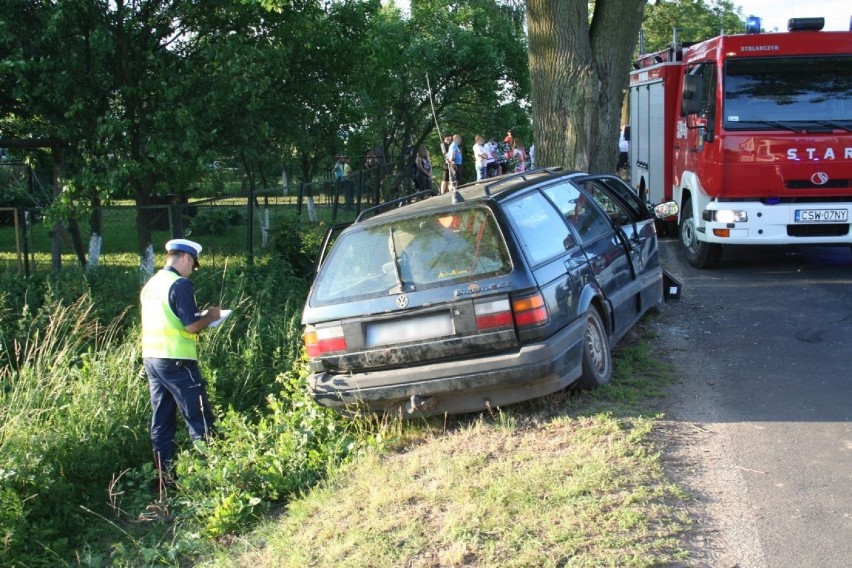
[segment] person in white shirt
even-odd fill
[[[616,170],[620,170],[628,168],[628,163],[629,141],[628,142],[629,132],[629,126],[622,125],[618,145],[619,153],[619,157]]]
[[[497,159],[498,153],[497,143],[492,136],[485,145],[486,153],[487,151],[489,157],[486,161],[486,177],[490,178],[499,174],[499,167]]]
[[[480,134],[475,137],[475,143],[473,146],[473,152],[475,159],[475,165],[477,178],[477,181],[487,178],[487,162],[489,155],[484,145],[485,140]]]

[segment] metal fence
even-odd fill
[[[172,196],[156,196],[152,205],[138,207],[130,203],[113,203],[87,212],[86,217],[49,226],[44,220],[41,209],[34,207],[0,208],[0,266],[18,270],[28,276],[33,272],[56,268],[56,251],[58,245],[60,266],[81,265],[89,266],[117,263],[130,267],[138,266],[137,216],[145,216],[153,229],[152,242],[156,253],[160,253],[165,242],[171,238],[188,237],[203,243],[206,257],[242,255],[250,261],[268,251],[276,235],[285,225],[318,223],[327,225],[354,220],[364,209],[396,198],[412,189],[407,179],[391,192],[382,183],[389,176],[378,168],[355,171],[348,179],[296,184],[281,188],[252,191],[249,185],[245,194],[190,200],[177,200]],[[93,231],[92,227],[100,227],[100,234]]]

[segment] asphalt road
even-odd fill
[[[852,251],[848,248],[812,248],[740,247],[726,250],[720,269],[700,270],[692,268],[677,254],[677,243],[669,238],[661,242],[662,264],[684,282],[681,300],[665,306],[659,319],[678,378],[672,394],[669,418],[692,427],[692,470],[701,474],[695,488],[709,511],[705,536],[715,549],[702,563],[707,566],[828,567],[852,567]]]

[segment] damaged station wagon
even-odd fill
[[[411,416],[484,410],[539,397],[572,385],[589,389],[610,381],[612,370],[611,347],[651,308],[663,300],[663,280],[653,219],[676,214],[676,204],[668,203],[651,210],[617,177],[556,170],[537,170],[469,184],[452,193],[421,200],[370,217],[369,209],[333,239],[328,236],[303,314],[304,338],[312,372],[308,388],[319,404],[340,409],[352,406]]]

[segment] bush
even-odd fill
[[[28,187],[29,183],[29,173],[26,166],[14,165],[4,165],[0,170],[0,208],[10,208],[19,207],[38,208],[42,205],[47,205],[49,200],[41,189],[32,196]],[[14,221],[14,214],[10,211],[0,211],[0,225],[12,225]],[[31,212],[31,222],[38,222],[41,218],[40,212]]]
[[[207,331],[200,358],[210,367],[206,373],[213,393],[237,411],[250,411],[263,407],[267,396],[276,392],[275,377],[283,371],[291,369],[300,356],[302,344],[300,318],[307,291],[307,282],[303,279],[295,277],[289,264],[279,259],[272,259],[266,264],[257,264],[229,271],[224,288],[227,292],[221,300],[222,306],[235,309],[235,317],[231,317],[219,328]],[[199,279],[198,288],[207,287],[206,280]],[[222,275],[207,273],[205,277],[216,278]]]
[[[325,227],[321,225],[317,227],[304,227],[297,223],[281,224],[272,234],[272,241],[271,248],[281,259],[292,267],[295,275],[306,278],[310,276],[313,270],[314,261],[318,255],[325,231]]]
[[[288,500],[292,496],[312,486],[359,447],[353,429],[354,422],[342,423],[333,411],[314,405],[304,384],[308,369],[303,360],[293,371],[281,375],[276,379],[281,392],[268,398],[266,412],[253,424],[245,415],[231,411],[219,423],[220,436],[202,451],[182,454],[178,461],[178,476],[182,494],[193,504],[192,513],[203,523],[205,535],[213,538],[245,529],[273,504]]]
[[[223,233],[227,231],[229,227],[241,225],[246,222],[245,217],[239,209],[233,208],[209,208],[207,209],[202,209],[192,221],[190,225],[193,234],[200,235],[215,235]]]

